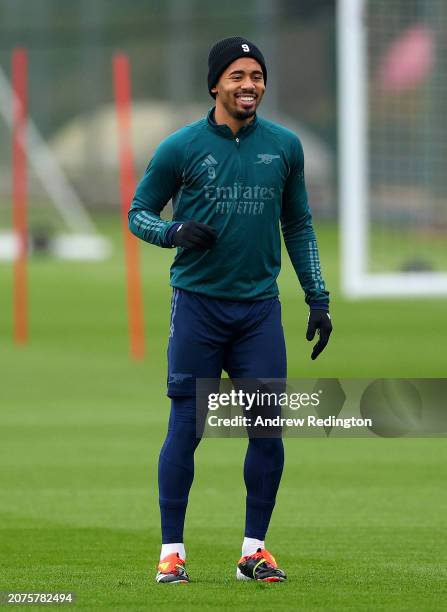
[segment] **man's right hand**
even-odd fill
[[[189,249],[195,248],[200,249],[209,249],[213,247],[217,239],[217,233],[215,229],[208,225],[191,220],[180,224],[174,233],[172,239],[172,244],[177,247],[181,247]]]

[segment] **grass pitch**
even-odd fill
[[[156,482],[157,455],[165,433],[169,407],[165,389],[169,303],[168,270],[173,252],[143,245],[147,358],[141,364],[129,361],[121,243],[117,228],[107,223],[104,227],[116,242],[115,256],[104,264],[72,264],[34,258],[30,266],[31,336],[29,345],[20,349],[11,344],[11,272],[3,263],[0,278],[0,400],[1,418],[0,441],[0,591],[41,592],[74,591],[77,610],[233,610],[445,610],[446,595],[446,503],[447,451],[444,439],[286,439],[286,468],[267,542],[290,579],[284,584],[236,583],[234,576],[243,534],[244,496],[242,473],[245,440],[203,440],[196,454],[196,480],[191,493],[185,537],[191,584],[172,587],[153,583],[159,548],[159,523]],[[315,362],[310,361],[311,344],[305,341],[306,312],[300,290],[286,256],[280,285],[291,377],[428,377],[445,376],[445,300],[376,300],[347,303],[338,295],[336,234],[333,227],[318,230],[323,268],[333,299],[332,313],[335,331],[326,352]]]

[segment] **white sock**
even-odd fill
[[[167,544],[162,544],[161,548],[160,559],[161,561],[165,557],[173,553],[179,552],[178,553],[181,559],[186,560],[186,553],[185,548],[183,543],[171,543]]]
[[[264,541],[253,538],[244,537],[242,545],[242,556],[252,555],[257,552],[258,548],[264,549],[265,545]]]

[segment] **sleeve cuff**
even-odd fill
[[[167,247],[173,247],[173,236],[176,231],[181,224],[179,223],[173,223],[166,233],[165,238],[165,243]]]
[[[309,306],[311,310],[322,310],[328,312],[329,312],[329,302],[327,301],[320,301],[318,302],[311,302],[310,301]]]

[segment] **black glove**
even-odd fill
[[[217,238],[217,233],[215,229],[208,225],[191,220],[180,224],[172,236],[172,245],[189,249],[192,248],[209,249],[213,246]]]
[[[311,342],[314,338],[316,330],[320,338],[313,348],[311,359],[315,360],[324,349],[328,343],[330,335],[333,329],[329,312],[323,310],[311,308],[308,319],[308,326],[306,334],[306,339]]]

